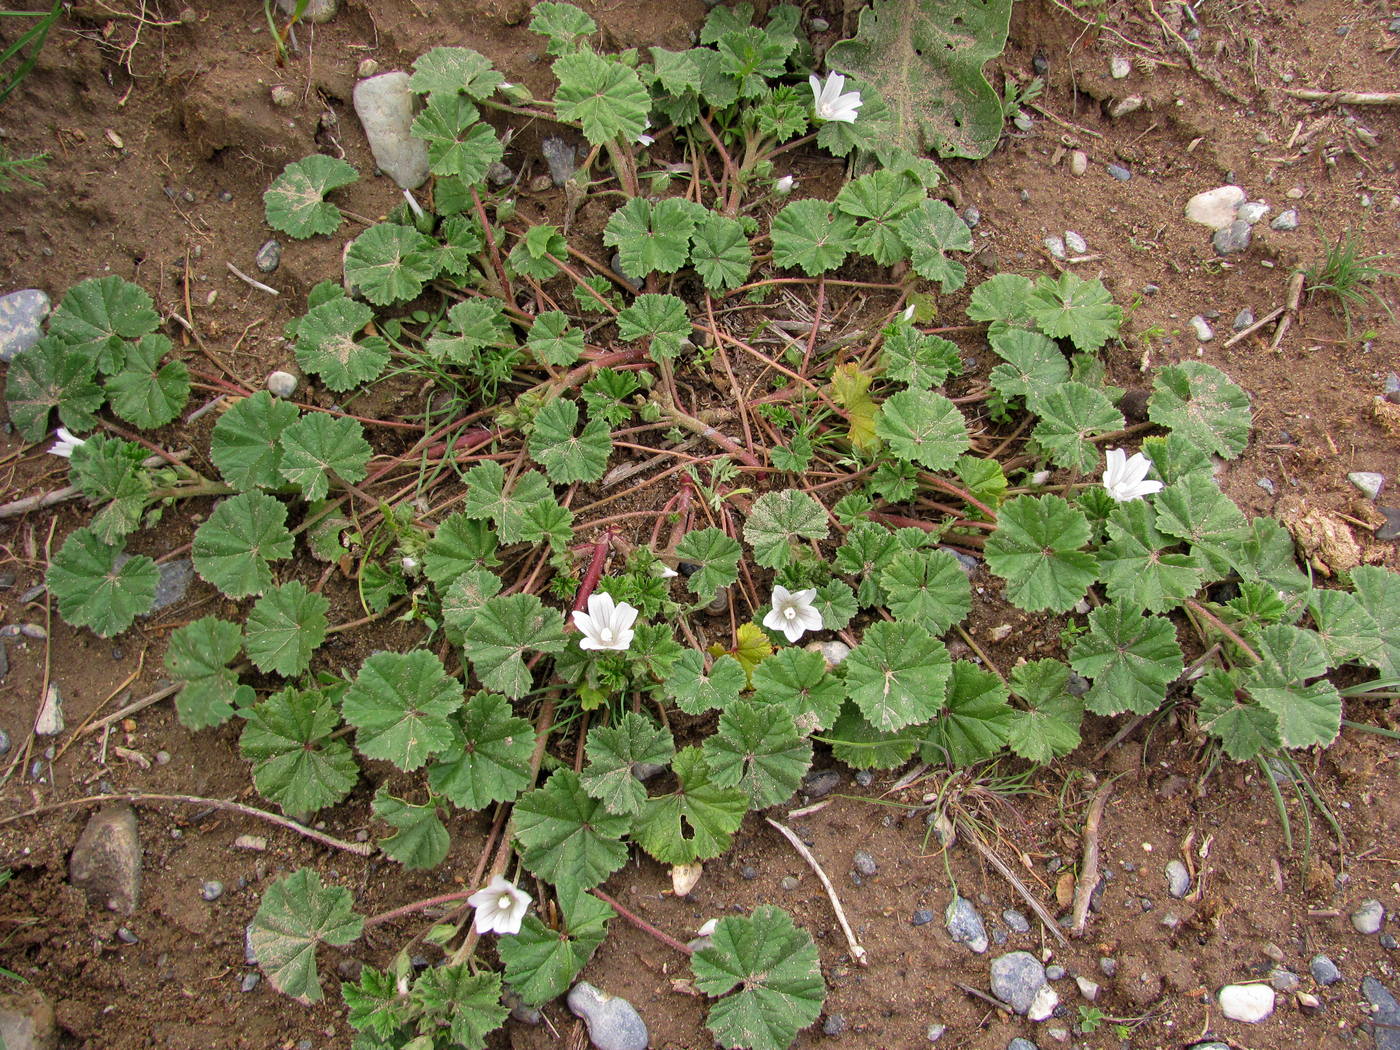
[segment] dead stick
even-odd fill
[[[1069,943],[1053,916],[1034,894],[1032,894],[1015,873],[994,851],[983,842],[969,822],[959,818],[958,823],[963,833],[964,840],[970,842],[974,847],[1019,893],[1040,919],[1046,928],[1067,948]]]
[[[1229,338],[1222,345],[1226,348],[1230,347],[1249,336],[1278,318],[1284,313],[1284,307],[1279,306],[1247,327]]]
[[[1304,100],[1319,101],[1329,104],[1374,105],[1400,104],[1400,92],[1325,91],[1317,89],[1297,88],[1299,89],[1285,89],[1284,94]]]
[[[12,517],[57,504],[79,496],[79,489],[73,486],[67,486],[56,490],[23,498],[0,506],[0,519]]]
[[[97,721],[80,728],[74,735],[98,731],[156,703],[177,692],[183,687],[182,682],[165,687],[146,697],[132,702],[121,709]]]
[[[1099,881],[1098,861],[1099,849],[1099,827],[1106,802],[1112,790],[1112,780],[1099,786],[1091,801],[1085,825],[1083,855],[1080,874],[1075,891],[1072,909],[1071,935],[1077,938],[1084,935],[1093,892]]]
[[[204,806],[237,813],[269,822],[333,848],[363,856],[370,856],[377,847],[368,843],[352,843],[341,840],[282,816],[231,801],[197,796],[141,793],[114,793],[79,798],[42,806],[0,818],[0,826],[58,810],[91,805],[112,801],[124,801],[137,804],[167,802]]]
[[[954,986],[968,994],[985,1002],[997,1009],[1013,1015],[1016,1011],[1010,1005],[974,987],[961,982],[954,982]]]
[[[852,958],[861,966],[867,966],[869,963],[867,951],[857,942],[832,883],[816,859],[801,840],[788,828],[770,818],[765,818],[770,825],[780,832],[816,873],[828,896],[847,941]]]

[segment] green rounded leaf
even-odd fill
[[[1076,382],[1063,382],[1038,396],[1032,395],[1033,409],[1041,418],[1031,436],[1046,449],[1055,464],[1080,473],[1087,473],[1097,466],[1101,458],[1099,450],[1090,440],[1092,436],[1122,429],[1125,424],[1124,418],[1102,390]]]
[[[292,556],[294,539],[285,524],[286,508],[279,500],[261,492],[244,492],[224,500],[196,532],[193,545],[193,563],[198,574],[229,597],[238,598],[264,593],[273,583],[270,562]]]
[[[165,669],[174,678],[184,683],[175,700],[177,715],[183,726],[195,730],[221,725],[233,716],[235,695],[239,687],[237,675],[228,666],[242,651],[242,631],[238,625],[212,617],[205,617],[172,631],[164,660]]]
[[[952,662],[947,650],[926,628],[910,623],[877,622],[867,627],[860,643],[843,662],[848,695],[871,725],[880,731],[893,732],[930,719],[942,708],[952,668]]]
[[[529,442],[530,455],[543,466],[549,479],[558,484],[597,481],[604,475],[612,449],[611,431],[602,420],[590,420],[580,433],[576,433],[579,411],[577,403],[565,398],[557,398],[543,406],[535,416]]]
[[[1148,414],[1151,421],[1185,437],[1190,444],[1230,459],[1240,456],[1248,442],[1252,418],[1249,396],[1217,369],[1204,363],[1189,361],[1164,368],[1154,377],[1153,392],[1148,404]]]
[[[515,834],[522,847],[521,860],[529,871],[565,892],[590,888],[599,884],[627,861],[627,847],[622,840],[631,822],[627,816],[610,814],[600,802],[587,794],[578,775],[571,770],[559,769],[554,772],[542,787],[526,793],[517,800],[513,811]]]
[[[437,274],[437,266],[434,257],[435,244],[430,238],[409,227],[387,222],[369,227],[352,242],[344,260],[344,272],[347,283],[372,303],[381,306],[415,298],[421,293],[424,285]]]
[[[174,421],[186,403],[191,389],[188,369],[182,361],[172,361],[162,367],[159,362],[172,348],[171,341],[163,335],[153,334],[142,337],[138,342],[127,345],[121,370],[107,381],[106,389],[114,411],[122,418],[143,429],[153,429]]]
[[[327,193],[357,181],[358,176],[354,168],[342,159],[316,153],[288,165],[263,195],[266,220],[271,227],[298,239],[335,233],[342,221],[342,215],[338,208],[324,199]]]
[[[268,391],[261,391],[236,402],[215,424],[210,444],[210,456],[226,482],[243,491],[261,488],[281,488],[285,483],[279,471],[282,455],[281,434],[299,418],[296,406],[274,397]]]
[[[346,417],[336,417],[320,411],[305,416],[287,428],[281,439],[282,455],[279,471],[283,478],[300,488],[306,500],[318,500],[326,497],[332,477],[341,482],[355,483],[365,478],[372,451],[363,434],[363,427],[357,420]]]
[[[781,804],[795,794],[812,761],[812,745],[801,738],[792,716],[782,705],[749,701],[740,701],[726,707],[720,717],[717,731],[704,741],[703,752],[710,768],[712,781],[722,787],[738,787],[747,794],[754,808],[761,809]]]
[[[915,462],[931,470],[939,471],[951,469],[958,457],[970,447],[970,438],[962,412],[949,399],[938,393],[915,390],[904,390],[891,395],[880,407],[876,420],[876,433],[887,442],[892,452],[901,459]]]
[[[329,389],[339,392],[378,378],[389,356],[388,342],[380,336],[357,337],[373,318],[373,312],[368,306],[343,296],[337,296],[312,308],[297,324],[296,354],[299,365],[308,372],[318,376]]]
[[[344,800],[357,782],[359,772],[348,743],[332,736],[340,724],[340,714],[327,691],[286,688],[246,711],[247,721],[239,740],[240,753],[252,762],[254,783],[260,793],[290,815],[305,816]]]
[[[299,675],[309,667],[310,657],[326,636],[329,601],[321,595],[310,591],[300,582],[295,580],[273,589],[257,600],[248,616],[244,646],[250,660],[263,672],[274,672],[288,678]]]
[[[843,262],[851,248],[856,226],[855,219],[838,211],[828,202],[813,198],[790,202],[773,219],[770,230],[774,264],[786,268],[799,268],[809,276],[815,276],[836,268]]]
[[[271,984],[280,991],[308,1005],[322,999],[322,992],[315,960],[316,949],[320,944],[343,945],[358,939],[365,920],[354,912],[350,892],[339,886],[323,886],[317,873],[309,868],[300,870],[268,886],[250,926],[248,940],[261,968]]]
[[[984,550],[989,568],[1006,581],[1006,596],[1021,609],[1063,612],[1079,601],[1098,575],[1094,556],[1079,549],[1089,541],[1090,529],[1087,517],[1058,496],[1048,495],[1037,497],[1025,495],[1008,502],[999,513],[997,530],[988,537]]]
[[[104,540],[89,529],[79,529],[68,536],[59,552],[54,556],[46,575],[46,583],[57,600],[60,614],[67,623],[76,626],[86,626],[102,637],[112,637],[129,627],[139,615],[149,610],[154,601],[159,571],[153,560],[143,555],[128,557],[116,546]]]
[[[559,82],[555,97],[556,114],[560,120],[579,123],[587,140],[595,147],[617,138],[631,145],[645,129],[651,102],[650,95],[634,71],[615,59],[602,57],[590,51],[584,50],[558,58],[551,67]]]
[[[804,539],[824,540],[830,531],[826,512],[812,496],[805,492],[790,489],[765,493],[755,501],[744,527],[745,538],[753,549],[756,563],[764,567],[781,568],[791,559],[793,545]]]
[[[1167,688],[1185,668],[1182,651],[1176,640],[1176,631],[1170,621],[1158,616],[1146,616],[1138,609],[1115,602],[1093,610],[1088,617],[1089,631],[1077,639],[1070,653],[1070,664],[1076,672],[1091,679],[1093,684],[1084,698],[1085,707],[1097,714],[1110,715],[1122,713],[1149,714],[1165,699]]]
[[[421,649],[405,653],[377,653],[366,659],[341,702],[344,720],[357,728],[356,746],[365,757],[387,760],[406,772],[417,769],[430,758],[444,752],[454,741],[448,717],[464,703],[460,684],[448,676],[440,660],[430,652]]]
[[[512,801],[530,782],[527,772],[535,741],[531,722],[514,715],[508,701],[494,694],[481,692],[471,698],[454,721],[453,743],[433,761],[428,770],[428,780],[433,791],[447,798],[461,809],[482,810],[492,803]]]

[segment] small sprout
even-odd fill
[[[1140,452],[1128,459],[1123,450],[1115,448],[1107,450],[1107,468],[1103,475],[1103,484],[1110,497],[1117,502],[1127,502],[1159,492],[1164,486],[1161,481],[1147,480],[1146,476],[1152,467],[1151,461]]]
[[[469,897],[468,901],[476,910],[474,922],[476,933],[480,935],[493,932],[500,935],[514,935],[519,933],[523,919],[532,901],[531,896],[500,875],[495,875],[487,886]]]

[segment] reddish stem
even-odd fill
[[[690,947],[654,926],[622,905],[617,900],[598,888],[594,888],[590,892],[612,908],[622,917],[637,928],[653,937],[662,943],[687,956],[691,956],[694,952]]]

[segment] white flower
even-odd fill
[[[518,933],[523,919],[532,901],[531,896],[500,875],[495,875],[487,886],[467,898],[469,904],[476,909],[475,920],[475,929],[478,936],[490,932],[513,935]]]
[[[1145,479],[1152,465],[1150,460],[1140,452],[1128,459],[1123,450],[1114,448],[1107,451],[1107,468],[1103,475],[1103,485],[1112,499],[1118,502],[1127,502],[1161,491],[1165,485],[1159,481]]]
[[[815,588],[792,592],[779,585],[774,585],[771,600],[772,608],[762,621],[763,627],[782,632],[790,643],[796,643],[806,631],[817,631],[823,628],[822,616],[813,605],[817,592]]]
[[[411,556],[402,556],[400,563],[401,567],[405,574],[411,576],[415,576],[418,572],[420,565],[419,560]]]
[[[654,144],[654,137],[647,134],[639,134],[636,139],[637,143],[644,147],[648,147]]]
[[[84,439],[76,437],[64,427],[55,429],[56,443],[49,449],[49,453],[65,458],[70,458],[74,449],[86,443]]]
[[[795,185],[796,179],[791,175],[787,175],[778,179],[774,184],[773,191],[780,195],[785,195],[789,194]]]
[[[903,311],[902,318],[905,322],[909,322],[913,320],[916,312],[916,308],[914,304],[911,304]]]
[[[825,84],[814,74],[809,76],[809,83],[813,92],[816,115],[825,121],[854,122],[863,101],[858,90],[842,94],[846,77],[834,72],[829,74]]]
[[[572,614],[574,624],[584,636],[580,641],[581,649],[623,651],[629,648],[634,635],[633,626],[638,615],[638,610],[626,602],[615,603],[611,595],[604,593],[594,593],[587,599],[588,612],[576,611]]]

